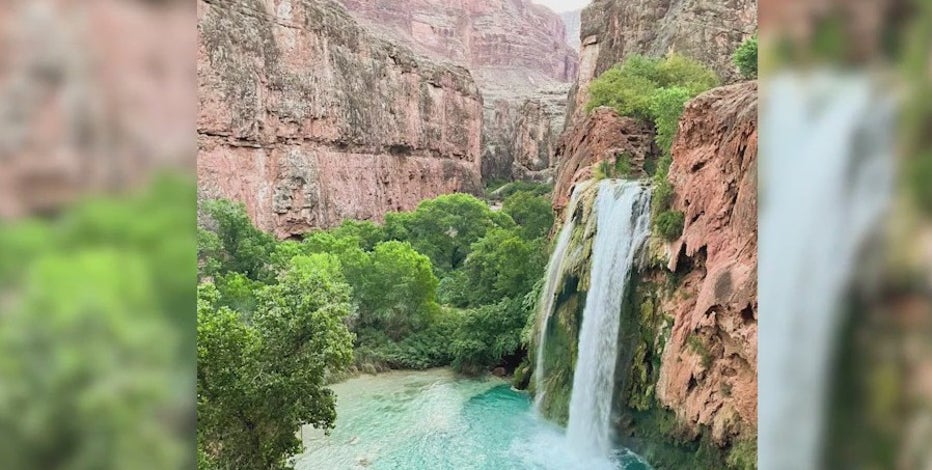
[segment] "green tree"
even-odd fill
[[[452,342],[453,367],[464,373],[474,374],[499,364],[505,358],[518,352],[522,344],[521,339],[522,331],[527,321],[528,311],[523,299],[506,298],[494,304],[483,306],[466,312]]]
[[[530,241],[523,239],[514,230],[494,229],[473,245],[472,252],[466,262],[464,270],[467,275],[468,305],[474,306],[492,303],[505,297],[521,298],[531,290],[543,271],[546,261],[541,239]]]
[[[471,245],[480,238],[490,229],[497,226],[506,226],[515,224],[506,215],[494,213],[485,203],[474,197],[466,194],[449,194],[422,202],[415,211],[408,213],[391,213],[386,215],[385,228],[389,238],[408,242],[419,252],[428,256],[437,270],[442,273],[459,268],[468,256]]]
[[[339,261],[328,254],[293,257],[291,268],[281,276],[278,284],[263,287],[258,296],[259,307],[249,322],[227,307],[218,305],[219,294],[211,284],[200,287],[198,306],[198,356],[197,379],[200,459],[221,468],[287,469],[289,457],[299,452],[302,446],[295,434],[303,424],[329,430],[335,422],[335,402],[333,392],[325,387],[328,375],[340,371],[351,363],[353,337],[344,324],[344,319],[350,312],[350,288],[342,278]]]
[[[198,222],[201,227],[216,234],[219,244],[219,250],[214,240],[209,240],[203,236],[200,241],[210,243],[199,248],[199,254],[208,258],[213,258],[219,265],[218,272],[202,274],[213,275],[228,272],[241,272],[252,279],[266,281],[275,277],[270,267],[271,257],[277,243],[272,236],[256,228],[246,213],[244,204],[225,200],[210,200],[203,203],[201,209],[203,215]],[[207,260],[201,259],[200,266],[214,266]]]
[[[231,272],[226,274],[217,276],[214,282],[219,294],[219,305],[228,307],[247,318],[251,317],[257,308],[258,304],[257,295],[264,285],[263,283],[250,279],[242,273]]]
[[[0,375],[3,379],[3,390],[0,394],[0,429],[4,436],[0,445],[0,456],[6,468],[73,468],[78,469],[179,468],[184,445],[169,437],[172,428],[159,415],[174,410],[173,395],[162,385],[175,379],[172,373],[179,337],[160,312],[144,257],[111,249],[82,249],[70,254],[44,254],[33,261],[24,275],[24,288],[15,303],[0,316]]]
[[[78,469],[157,468],[185,468],[194,463],[185,451],[187,414],[194,410],[185,385],[191,373],[182,366],[193,362],[194,322],[190,314],[196,281],[192,255],[194,251],[194,186],[189,178],[162,175],[143,191],[114,198],[89,198],[63,211],[55,218],[18,221],[0,226],[0,354],[0,435],[0,460],[6,468],[67,468]],[[130,427],[138,432],[123,432]]]
[[[397,340],[428,325],[432,317],[437,311],[436,297],[438,282],[432,271],[430,260],[413,249],[410,244],[396,241],[379,243],[370,255],[367,263],[354,270],[349,275],[358,300],[361,326],[383,330],[393,339]]]
[[[385,236],[385,232],[383,228],[369,221],[361,221],[347,220],[337,227],[328,231],[337,238],[355,238],[361,248],[367,251],[371,251],[379,243],[386,240]]]
[[[590,99],[586,106],[588,111],[601,105],[612,107],[621,115],[634,117],[654,124],[658,128],[657,143],[664,152],[669,152],[680,115],[686,102],[693,97],[717,85],[719,80],[713,71],[699,62],[675,53],[663,58],[649,58],[639,55],[630,56],[624,62],[613,67],[594,80],[590,86]]]
[[[554,221],[553,210],[549,199],[534,194],[530,192],[521,191],[509,196],[503,203],[502,212],[510,216],[519,227],[522,237],[529,240],[544,237],[549,233]]]
[[[747,79],[752,79],[757,78],[758,72],[758,40],[756,34],[743,42],[735,51],[732,57],[732,61],[738,68],[743,77]]]

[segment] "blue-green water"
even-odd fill
[[[336,427],[329,436],[307,427],[302,433],[307,451],[295,459],[298,470],[374,469],[423,470],[443,469],[468,470],[602,470],[642,470],[650,468],[630,453],[621,451],[612,459],[578,455],[567,443],[562,429],[538,418],[533,413],[530,400],[525,393],[512,390],[508,383],[498,378],[470,379],[458,377],[446,369],[416,372],[399,372],[355,378],[334,386],[338,398]]]

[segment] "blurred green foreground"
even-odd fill
[[[0,227],[0,458],[4,469],[156,469],[193,468],[194,404],[193,396],[195,265],[195,185],[192,177],[160,176],[145,190],[131,196],[83,200],[54,217],[13,221]]]

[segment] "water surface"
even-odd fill
[[[650,469],[632,454],[622,450],[612,459],[582,458],[568,445],[562,429],[535,417],[528,394],[512,390],[508,383],[498,378],[470,379],[458,377],[446,369],[414,372],[408,371],[363,376],[332,386],[338,397],[336,427],[329,436],[310,428],[305,428],[302,435],[307,451],[295,459],[297,470],[384,469],[419,470],[447,469],[466,470],[637,470]]]

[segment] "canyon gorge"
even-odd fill
[[[454,192],[482,196],[491,182],[530,181],[553,186],[547,196],[554,218],[547,269],[531,274],[541,281],[523,344],[497,362],[495,373],[513,375],[513,386],[533,396],[534,430],[556,423],[567,430],[547,435],[613,468],[644,468],[642,458],[655,468],[755,468],[757,421],[757,82],[743,76],[731,59],[736,48],[756,33],[757,2],[750,0],[711,3],[698,0],[595,0],[582,11],[557,14],[528,0],[390,0],[375,2],[363,0],[199,0],[198,84],[201,107],[198,124],[198,200],[225,199],[241,202],[255,226],[281,240],[292,240],[351,221],[403,220],[423,201]],[[601,75],[633,56],[661,61],[676,54],[714,72],[716,85],[690,95],[673,125],[672,145],[661,144],[659,123],[605,106],[592,108],[590,87]],[[658,234],[659,215],[680,215],[674,234]],[[442,289],[458,279],[435,267]],[[496,389],[495,399],[520,400],[507,391]],[[300,459],[310,469],[320,448]],[[455,239],[465,228],[449,226],[445,233]],[[619,449],[641,456],[619,458]],[[509,440],[522,432],[509,428]]]
[[[476,81],[484,100],[482,139],[482,175],[485,180],[531,179],[544,181],[552,177],[552,151],[563,125],[567,90],[577,75],[578,55],[566,42],[567,31],[559,16],[530,0],[515,0],[447,2],[442,0],[389,0],[374,2],[363,0],[341,0],[342,4],[364,25],[378,34],[428,57],[446,60],[468,68]]]

